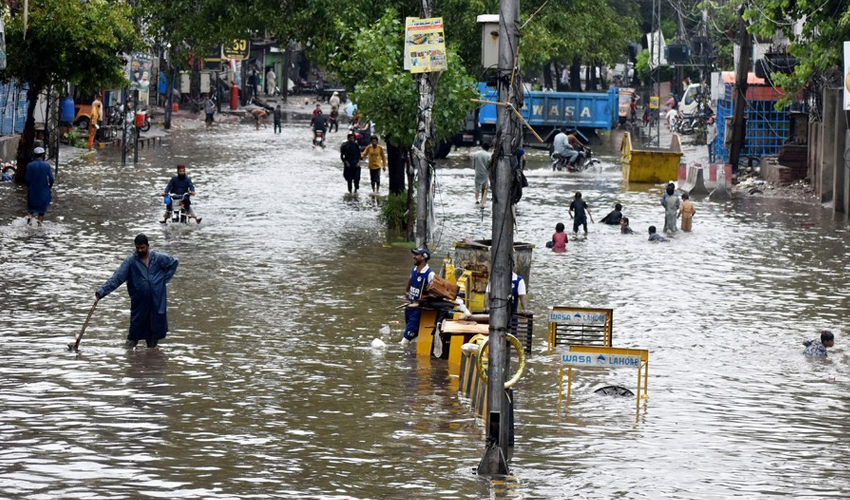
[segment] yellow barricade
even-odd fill
[[[649,351],[645,349],[638,349],[572,345],[567,352],[560,354],[561,364],[559,382],[558,407],[560,412],[563,392],[563,382],[564,366],[567,365],[567,404],[569,404],[571,393],[572,371],[573,367],[631,368],[636,368],[638,373],[637,380],[637,407],[639,408],[640,400],[648,398],[647,390],[648,382],[648,361]]]

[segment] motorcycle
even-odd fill
[[[175,194],[166,194],[163,200],[168,214],[165,220],[161,222],[165,223],[169,219],[174,223],[188,223],[190,216],[184,204],[189,200],[190,195],[188,192],[181,195]],[[168,205],[173,206],[169,212]],[[175,202],[177,205],[175,208]]]
[[[599,160],[592,157],[592,151],[589,147],[585,146],[583,150],[579,152],[579,156],[574,164],[570,164],[565,157],[557,156],[554,153],[551,157],[552,161],[552,170],[555,171],[581,172],[602,162]]]
[[[143,125],[139,128],[141,132],[146,132],[150,130],[151,124],[150,117],[150,111],[146,107],[142,107],[139,111],[144,113],[144,118]]]
[[[352,125],[349,128],[349,133],[353,133],[355,137],[355,141],[359,146],[362,152],[370,143],[371,139],[371,132],[370,128],[359,128]]]
[[[313,144],[313,148],[320,147],[323,149],[325,148],[325,134],[324,130],[320,129],[314,129],[314,136],[312,144]]]

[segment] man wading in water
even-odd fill
[[[429,267],[428,262],[430,258],[430,251],[424,248],[412,249],[414,263],[405,293],[405,297],[408,303],[418,302],[421,297],[423,292],[433,280],[434,276],[434,271]],[[403,338],[400,343],[402,347],[407,347],[418,334],[421,313],[420,309],[407,307],[405,310],[405,319],[406,325]]]
[[[148,239],[145,234],[138,234],[134,241],[136,251],[125,259],[110,279],[97,289],[95,295],[98,300],[108,295],[122,284],[127,282],[127,290],[131,300],[131,322],[125,348],[134,349],[140,340],[145,340],[148,348],[156,347],[159,340],[165,337],[168,331],[166,285],[173,277],[178,266],[178,260],[166,254],[150,251]]]

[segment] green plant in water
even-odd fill
[[[71,129],[63,134],[63,139],[71,146],[77,148],[84,148],[87,144],[85,139],[78,134],[76,129]]]
[[[385,225],[389,231],[401,231],[405,229],[406,225],[407,199],[407,193],[390,194],[386,200],[381,206],[381,210],[379,216],[379,221]]]

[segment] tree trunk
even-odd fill
[[[575,91],[581,91],[581,83],[580,79],[581,63],[580,59],[575,59],[572,63],[570,67],[570,90]]]
[[[405,178],[407,167],[408,151],[409,147],[398,147],[393,145],[387,137],[387,155],[389,178],[389,193],[390,195],[403,193],[405,188]]]
[[[190,108],[192,112],[196,114],[200,111],[200,58],[196,56],[193,58],[190,85],[190,97],[191,103]]]
[[[432,117],[432,110],[436,86],[439,79],[440,73],[422,73],[417,75],[417,85],[419,93],[419,108],[417,116],[417,132],[411,149],[413,166],[418,177],[416,230],[415,239],[417,247],[427,247],[430,236],[431,230],[428,226],[430,189],[431,180],[430,173],[430,165],[433,161],[433,155],[435,136],[435,127]]]
[[[17,164],[14,180],[19,183],[24,183],[26,166],[32,161],[35,138],[35,128],[34,111],[36,107],[39,95],[46,85],[42,83],[29,83],[27,94],[28,102],[27,115],[24,127],[19,143],[16,160]]]
[[[413,241],[414,237],[415,222],[417,213],[414,209],[415,177],[415,170],[413,166],[413,153],[411,148],[405,148],[404,153],[407,158],[406,164],[407,182],[408,186],[407,191],[407,212],[406,237],[407,241]]]
[[[551,62],[543,66],[543,79],[544,89],[550,88],[554,90],[557,86],[553,84],[553,79],[552,70],[553,64]]]

